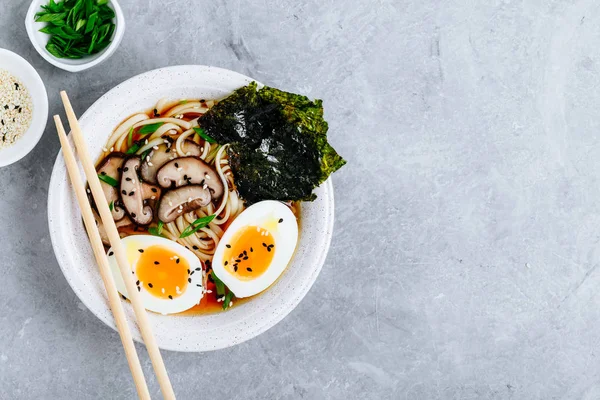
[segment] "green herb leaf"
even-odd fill
[[[97,3],[100,7],[100,5],[104,5],[108,3],[108,0],[97,0]]]
[[[149,154],[153,149],[151,148],[149,149],[148,149],[141,154],[141,158],[143,162]]]
[[[157,123],[145,125],[140,128],[138,132],[138,134],[142,135],[146,135],[152,133],[154,133],[158,128],[164,124],[164,122],[159,122]]]
[[[111,201],[109,204],[109,210],[112,212],[114,209],[114,201]]]
[[[62,52],[59,49],[54,43],[48,42],[45,47],[49,53],[58,58],[63,58],[64,56]]]
[[[209,216],[203,217],[197,219],[191,224],[180,234],[180,238],[184,238],[189,236],[193,234],[199,230],[207,226],[216,216],[215,214]]]
[[[214,270],[211,273],[212,278],[215,284],[217,293],[218,296],[222,296],[225,295],[225,286],[223,282],[215,275]]]
[[[118,185],[118,181],[115,179],[107,175],[98,174],[98,178],[108,184],[114,187],[117,187]]]
[[[229,306],[230,302],[232,301],[234,296],[233,292],[229,291],[226,295],[222,306],[223,310],[225,310],[230,307]]]
[[[203,128],[195,127],[194,126],[194,131],[203,139],[209,143],[214,144],[212,143],[216,143],[216,142],[213,138],[206,134]]]

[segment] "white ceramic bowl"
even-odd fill
[[[108,4],[115,12],[115,30],[110,45],[100,52],[96,54],[80,59],[70,59],[58,58],[49,53],[45,47],[50,37],[50,35],[38,31],[47,24],[43,22],[35,22],[35,13],[42,11],[41,6],[47,4],[49,0],[33,0],[27,13],[25,23],[27,32],[30,40],[37,52],[47,61],[57,67],[70,72],[79,72],[100,64],[107,59],[116,51],[122,40],[125,30],[125,19],[121,8],[117,0],[110,0]]]
[[[8,165],[18,161],[29,153],[37,144],[42,136],[46,126],[48,114],[48,99],[46,90],[43,81],[35,69],[23,58],[15,53],[4,49],[0,49],[0,69],[4,69],[21,80],[27,88],[31,96],[33,105],[33,116],[31,124],[25,134],[12,145],[4,149],[0,150],[0,167]]]
[[[317,201],[303,204],[298,248],[291,263],[277,282],[261,295],[226,312],[201,316],[167,316],[149,314],[159,346],[164,349],[179,351],[203,351],[219,349],[237,344],[256,336],[273,326],[291,312],[309,290],[318,275],[323,264],[329,247],[333,226],[334,205],[332,184],[329,180],[316,190]],[[217,99],[225,97],[234,90],[249,83],[252,79],[234,72],[217,68],[200,66],[180,66],[154,70],[137,76],[119,85],[104,95],[81,116],[80,122],[92,156],[99,156],[110,132],[123,120],[134,112],[151,108],[159,98],[194,98]],[[92,251],[84,229],[78,206],[68,179],[63,157],[59,154],[55,163],[49,188],[48,209],[50,235],[57,259],[68,282],[82,302],[100,319],[114,329],[115,325]],[[130,303],[125,303],[129,320],[134,320]],[[134,338],[140,342],[140,335],[136,328],[133,332]]]

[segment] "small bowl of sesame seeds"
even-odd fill
[[[0,167],[15,163],[28,154],[38,143],[45,129],[48,115],[48,97],[43,81],[35,69],[22,57],[8,50],[0,49]]]

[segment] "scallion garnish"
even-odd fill
[[[111,201],[109,204],[109,210],[112,211],[114,210],[114,201]]]
[[[189,236],[193,234],[202,228],[206,227],[216,216],[215,214],[209,216],[203,217],[197,219],[192,223],[181,233],[179,238],[184,238]]]
[[[146,135],[152,133],[154,133],[158,128],[164,124],[164,122],[157,122],[159,123],[150,124],[142,126],[138,132],[138,134],[142,135]]]
[[[133,144],[133,126],[132,126],[129,131],[127,141],[128,147],[131,147]]]
[[[118,181],[115,179],[107,175],[98,174],[98,178],[108,184],[114,187],[117,187],[118,185]]]
[[[140,149],[141,145],[139,142],[135,142],[126,152],[126,154],[134,154]]]
[[[213,281],[214,281],[217,293],[218,296],[222,296],[225,295],[225,285],[215,274],[213,270],[211,274]]]
[[[212,138],[206,134],[203,128],[195,127],[194,126],[194,131],[202,138],[209,143],[216,143],[216,141]]]
[[[223,310],[226,310],[229,306],[230,302],[232,301],[234,296],[233,292],[229,291],[226,295],[222,306]]]
[[[159,221],[157,227],[152,227],[148,229],[148,231],[151,235],[164,237],[162,234],[163,226],[164,228],[164,223],[161,221]]]
[[[108,6],[108,0],[65,0],[61,2],[50,0],[48,4],[41,6],[42,10],[35,15],[35,22],[43,22],[47,24],[39,31],[50,35],[46,48],[51,54],[58,58],[79,59],[86,56],[98,53],[104,49],[111,43],[113,34],[115,30],[115,25],[113,21],[115,14],[112,8]]]

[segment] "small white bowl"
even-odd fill
[[[33,111],[31,124],[23,136],[17,140],[10,146],[0,150],[0,167],[9,165],[19,160],[29,153],[36,145],[39,141],[45,129],[48,115],[48,99],[46,90],[43,81],[37,72],[30,63],[20,56],[8,50],[0,49],[0,69],[3,69],[15,76],[25,85],[29,92],[33,103]]]
[[[49,0],[33,0],[28,10],[25,22],[27,32],[30,40],[37,52],[47,61],[57,67],[70,72],[79,72],[88,69],[101,63],[110,57],[116,51],[122,40],[125,29],[125,19],[121,8],[117,0],[111,0],[107,3],[115,11],[115,30],[110,45],[100,52],[81,59],[70,59],[58,58],[49,53],[45,47],[51,35],[49,35],[38,31],[47,25],[45,22],[35,22],[35,14],[42,10],[41,6],[47,4]]]

